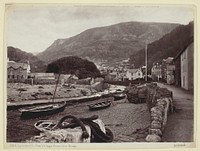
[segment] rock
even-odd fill
[[[155,135],[162,136],[162,131],[159,129],[154,129],[150,128],[149,131],[150,136],[151,135]]]
[[[151,113],[151,117],[155,116],[158,117],[162,120],[163,118],[162,117],[162,113]]]
[[[149,142],[160,142],[161,141],[161,137],[157,135],[153,134],[154,135],[149,135],[146,137],[146,141]]]
[[[163,112],[162,110],[156,107],[152,107],[154,108],[151,108],[151,113],[154,114],[159,114],[157,115],[162,116]]]
[[[163,99],[158,99],[157,101],[157,105],[161,105],[165,106],[167,104],[166,99],[168,98],[161,98]]]
[[[38,86],[39,89],[44,89],[44,87],[42,86]]]
[[[154,120],[150,123],[153,124],[161,124],[161,122]]]
[[[164,106],[162,105],[157,105],[156,103],[156,106],[152,108],[151,107],[151,112],[161,111],[161,113],[164,109]]]
[[[153,121],[153,120],[161,122],[163,121],[162,118],[163,117],[157,116],[151,116],[151,120]]]
[[[160,122],[156,123],[155,122],[150,124],[152,125],[150,127],[153,129],[161,129],[162,127],[162,126]]]
[[[23,88],[19,88],[18,91],[27,91],[27,89]]]
[[[46,92],[43,94],[48,95],[54,95],[50,92]]]

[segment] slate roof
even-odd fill
[[[28,68],[28,64],[24,63],[18,63],[13,61],[9,61],[7,64],[7,68],[11,68],[16,69],[21,68],[25,70]]]
[[[132,73],[136,73],[139,69],[129,69],[128,72]]]

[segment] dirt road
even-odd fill
[[[195,139],[193,139],[194,125],[194,101],[193,94],[192,94],[187,91],[177,87],[158,83],[158,86],[166,88],[172,91],[173,91],[174,104],[176,108],[175,112],[171,114],[169,114],[167,123],[162,139],[163,142],[191,142]]]

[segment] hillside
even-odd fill
[[[160,39],[164,35],[174,29],[178,24],[157,23],[153,23],[131,22],[124,22],[126,23],[121,23],[109,26],[95,28],[89,29],[73,37],[65,39],[58,39],[49,47],[43,52],[37,55],[41,60],[46,60],[46,62],[50,62],[54,60],[58,59],[64,56],[72,55],[94,59],[94,58],[101,59],[111,60],[117,58],[123,59],[124,58],[128,58],[132,53],[142,49],[144,45],[146,39],[150,39],[153,41]]]
[[[10,60],[18,62],[25,62],[25,64],[28,60],[30,62],[31,70],[31,72],[44,72],[46,71],[46,67],[45,63],[37,58],[37,57],[30,53],[25,52],[17,48],[15,48],[10,46],[8,47],[7,48],[7,56],[9,59]]]
[[[194,32],[194,26],[193,22],[191,22],[187,25],[181,25],[177,27],[169,33],[164,36],[160,39],[148,45],[148,66],[149,68],[152,67],[153,63],[160,62],[164,59],[168,57],[174,57],[186,46],[193,40]],[[143,48],[142,50],[137,52],[130,56],[130,62],[134,64],[136,67],[140,67],[140,66],[145,64],[145,51]]]
[[[47,72],[61,73],[68,74],[74,74],[80,78],[80,79],[90,77],[96,77],[100,76],[100,72],[99,71],[94,63],[84,59],[82,59],[76,56],[67,56],[69,57],[64,57],[57,60],[49,64],[48,64],[47,68]]]

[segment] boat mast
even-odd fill
[[[148,56],[147,49],[147,41],[145,41],[145,67],[146,65],[145,74],[145,81],[149,80],[148,79],[148,76],[147,71],[148,73],[148,69],[147,64],[148,66],[147,59],[148,59],[147,54]]]
[[[60,74],[60,72],[58,78],[56,85],[53,96],[52,102],[54,102],[54,97],[55,99],[56,90],[59,82]]]

